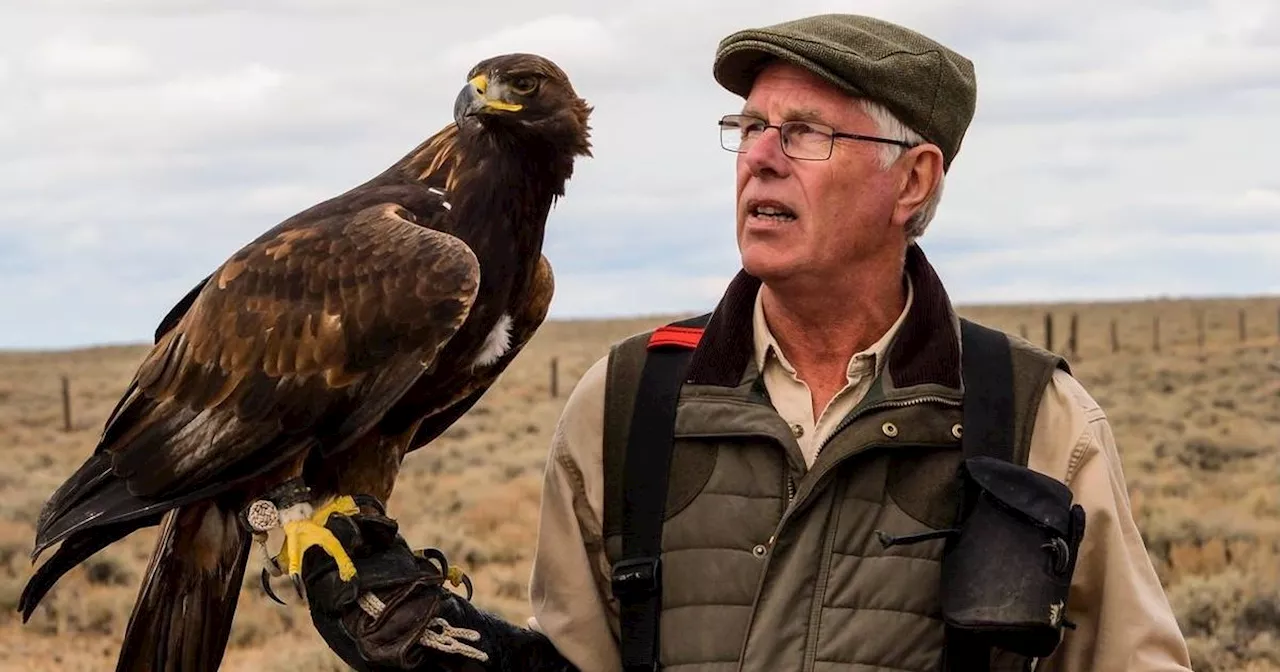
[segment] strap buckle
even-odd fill
[[[659,557],[638,557],[620,560],[613,567],[611,577],[611,585],[614,596],[621,600],[650,597],[658,592],[661,578],[661,562]]]

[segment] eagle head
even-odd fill
[[[570,150],[572,154],[590,155],[589,130],[588,121],[592,108],[577,94],[563,70],[549,59],[535,54],[514,53],[490,57],[476,64],[467,74],[467,83],[458,94],[454,108],[455,121],[461,130],[487,132],[511,132],[523,136],[538,136]]]

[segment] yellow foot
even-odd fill
[[[350,516],[355,515],[361,512],[351,496],[340,496],[331,500],[312,515],[312,520],[322,526],[326,524],[329,516],[335,513]]]
[[[301,566],[303,555],[308,548],[318,546],[334,559],[337,565],[340,580],[350,581],[357,574],[354,565],[336,537],[324,527],[330,515],[337,513],[348,515],[356,514],[360,511],[350,496],[343,496],[334,499],[307,517],[285,521],[282,526],[285,536],[283,547],[276,561],[294,581],[295,585],[301,585]],[[302,512],[282,512],[282,518],[288,518],[290,513],[306,515]]]

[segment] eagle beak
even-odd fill
[[[502,99],[502,86],[490,86],[487,75],[481,74],[471,79],[468,83],[459,93],[455,101],[454,112],[455,121],[460,121],[465,117],[493,111],[515,112],[521,110],[523,106]]]

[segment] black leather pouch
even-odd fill
[[[1072,493],[1063,483],[1027,468],[986,456],[966,459],[960,468],[966,492],[967,517],[950,543],[942,564],[942,616],[949,628],[976,643],[1034,658],[1048,657],[1059,644],[1066,619],[1068,593],[1085,524],[1083,508],[1072,502]]]

